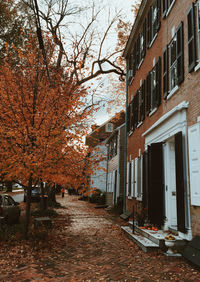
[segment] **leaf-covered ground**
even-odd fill
[[[58,196],[58,201],[62,204],[63,208],[58,209],[59,216],[53,220],[53,227],[51,232],[46,236],[45,240],[39,240],[21,241],[17,243],[15,239],[10,243],[0,242],[0,281],[82,281],[169,281],[200,281],[200,273],[197,269],[190,265],[182,258],[173,258],[165,257],[161,252],[145,253],[141,250],[133,243],[128,240],[120,229],[121,221],[112,216],[102,209],[94,209],[94,204],[82,201],[78,201],[78,197],[65,195],[64,200]]]

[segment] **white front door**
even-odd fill
[[[164,155],[165,175],[165,213],[166,217],[165,228],[170,227],[177,229],[177,214],[176,193],[176,174],[175,153],[175,148],[174,137],[173,139],[169,139],[171,140],[167,142],[166,143],[164,151]]]

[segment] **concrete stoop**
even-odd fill
[[[127,226],[123,226],[121,227],[124,232],[127,236],[127,237],[133,241],[145,252],[154,251],[160,249],[164,250],[162,251],[166,251],[165,241],[164,237],[167,235],[161,230],[156,231],[152,230],[142,229],[135,225],[134,228],[134,234],[133,231],[133,222],[129,220],[129,225]],[[176,236],[172,235],[176,238],[176,241],[178,245],[182,243],[184,241],[178,236]]]

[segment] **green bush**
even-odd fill
[[[89,202],[93,203],[97,203],[101,205],[105,204],[106,202],[106,195],[104,191],[103,193],[100,189],[96,189],[94,194],[92,194],[89,198]]]

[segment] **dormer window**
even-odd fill
[[[105,130],[107,131],[105,132],[112,132],[113,130],[113,123],[107,123],[106,126]]]

